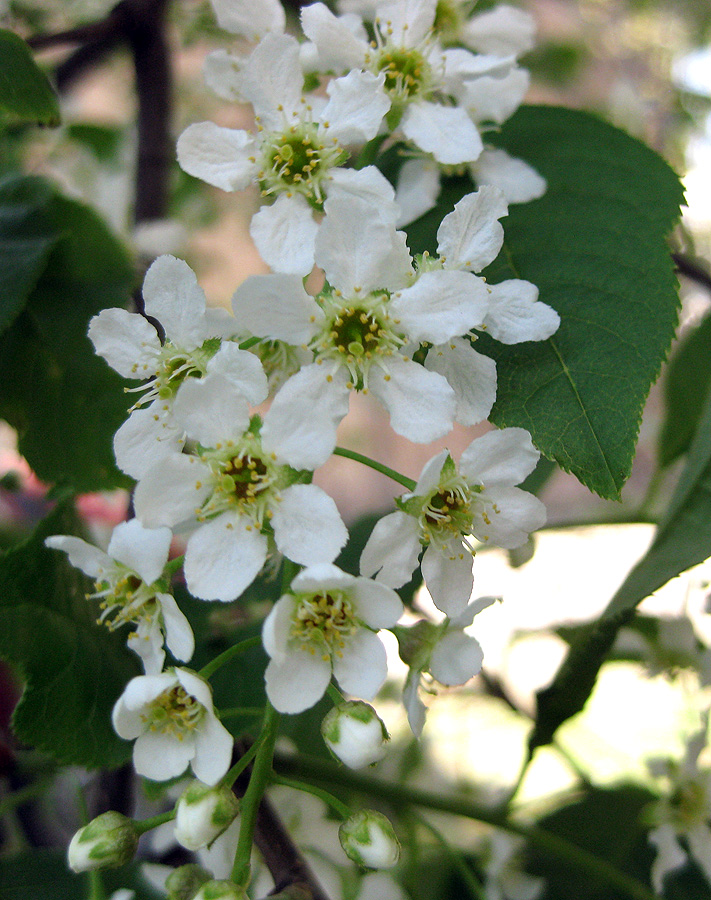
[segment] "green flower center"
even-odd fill
[[[97,621],[112,631],[126,624],[135,624],[142,620],[149,622],[155,616],[160,614],[160,605],[156,598],[156,588],[152,585],[148,585],[131,570],[117,562],[114,571],[108,573],[108,577],[98,579],[94,584],[95,592],[86,595],[87,600],[96,599],[100,600],[101,613]]]
[[[152,381],[134,388],[125,388],[126,392],[144,394],[132,407],[131,411],[155,401],[170,401],[187,378],[199,378],[205,375],[207,364],[221,346],[220,338],[209,338],[199,348],[189,351],[179,348],[168,339],[162,346]]]
[[[708,816],[706,811],[707,803],[706,793],[703,786],[693,781],[689,781],[678,786],[672,795],[669,801],[672,811],[674,821],[680,826],[689,827],[696,825],[706,820]]]
[[[414,48],[390,47],[386,46],[379,55],[374,65],[376,73],[383,72],[385,76],[385,88],[394,102],[403,102],[411,99],[425,91],[430,79],[430,66],[420,51]]]
[[[142,716],[148,724],[151,731],[167,734],[180,740],[196,728],[202,720],[206,711],[205,707],[194,697],[186,692],[184,688],[178,684],[162,693],[149,704],[148,712]]]
[[[355,633],[358,627],[357,621],[351,601],[343,592],[336,590],[323,593],[298,595],[292,619],[291,636],[305,650],[313,654],[320,651],[324,660],[329,660],[334,654],[341,657],[346,637]]]

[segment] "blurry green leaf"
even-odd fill
[[[49,251],[60,236],[55,227],[50,223],[44,213],[44,209],[51,195],[45,183],[39,179],[11,180],[0,182],[0,333],[6,329],[23,309],[31,291],[35,286],[45,268]]]
[[[620,628],[630,621],[638,604],[672,578],[711,556],[711,397],[709,397],[697,432],[688,454],[688,459],[668,508],[645,555],[631,571],[608,605],[602,616],[574,641],[552,684],[537,693],[537,719],[529,743],[531,749],[549,742],[559,725],[582,709],[594,686],[600,668],[608,655]]]
[[[101,125],[90,123],[72,123],[66,129],[66,137],[88,148],[100,162],[110,162],[116,158],[123,136],[123,130],[115,126]]]
[[[476,349],[492,356],[497,362],[497,399],[490,417],[496,425],[526,427],[541,452],[603,497],[616,498],[629,475],[644,401],[670,346],[676,324],[678,305],[676,280],[665,237],[677,219],[683,191],[677,177],[662,159],[640,142],[588,114],[560,108],[522,107],[491,140],[534,166],[548,181],[548,190],[540,200],[511,206],[504,221],[505,241],[503,252],[485,272],[492,284],[510,278],[528,279],[539,287],[541,300],[555,308],[561,316],[561,328],[547,341],[505,346],[482,334]],[[435,250],[438,221],[472,185],[467,178],[447,179],[437,207],[407,229],[414,251]]]
[[[583,43],[546,41],[525,55],[521,60],[521,64],[530,71],[534,79],[544,80],[557,85],[563,85],[570,81],[578,75],[589,58],[589,51]]]
[[[68,564],[65,554],[44,547],[44,538],[51,534],[72,534],[77,526],[72,511],[60,505],[37,529],[31,538],[0,556],[0,582],[3,586],[0,602],[0,655],[16,666],[25,679],[25,689],[13,716],[13,726],[20,740],[49,754],[61,764],[81,765],[88,768],[119,766],[131,756],[131,744],[118,738],[111,725],[111,709],[129,679],[140,672],[138,658],[125,646],[125,637],[96,624],[96,604],[87,602],[84,594],[90,582]]]
[[[113,434],[126,418],[129,401],[123,390],[126,383],[96,354],[86,334],[90,318],[104,307],[127,305],[133,281],[133,270],[125,251],[96,214],[82,204],[54,194],[42,209],[49,230],[60,236],[49,251],[44,269],[29,294],[24,309],[0,338],[0,372],[3,382],[0,413],[18,432],[20,451],[41,480],[67,485],[77,491],[103,490],[130,483],[115,467],[112,444]],[[27,180],[17,179],[18,191]]]
[[[59,124],[60,118],[58,99],[47,77],[37,65],[28,46],[19,36],[8,30],[0,29],[0,111],[12,122],[23,122],[54,126]]]
[[[659,437],[658,453],[660,466],[667,466],[687,451],[697,427],[709,389],[711,378],[711,315],[706,315],[699,325],[686,335],[671,359],[664,383],[665,415]]]

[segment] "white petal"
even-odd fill
[[[281,194],[272,206],[265,206],[251,219],[250,234],[262,258],[275,271],[305,276],[310,273],[314,263],[314,249],[318,226],[314,219],[312,210],[304,197],[299,194],[291,195]]]
[[[118,698],[112,710],[112,725],[118,736],[126,740],[133,740],[143,733],[144,727],[144,723],[139,713],[132,709],[129,709],[126,705],[124,696],[123,695]]]
[[[501,602],[501,598],[489,596],[490,597],[484,597],[471,601],[463,612],[456,616],[450,617],[450,627],[461,629],[467,627],[472,624],[474,617],[480,612],[497,602]]]
[[[686,833],[686,838],[689,845],[690,854],[692,858],[702,871],[708,884],[711,885],[711,830],[706,823],[699,823],[688,829]]]
[[[333,672],[342,690],[365,700],[371,700],[381,687],[387,675],[387,661],[385,648],[376,634],[365,628],[359,628],[357,632],[348,638],[340,656],[336,654],[333,659]]]
[[[649,841],[657,848],[657,854],[653,864],[651,873],[654,886],[656,891],[662,894],[664,878],[667,873],[685,865],[687,861],[687,857],[679,842],[672,826],[668,824],[664,824],[649,833]]]
[[[194,740],[188,739],[180,741],[168,735],[155,732],[148,731],[138,737],[134,746],[133,759],[133,764],[137,773],[155,781],[165,781],[178,776],[182,774],[194,756],[195,750]]]
[[[464,334],[484,321],[489,304],[489,293],[485,282],[473,273],[451,269],[444,269],[422,273],[413,285],[393,295],[389,305],[390,313],[395,321],[402,324],[404,332],[415,342],[427,341],[438,344]]]
[[[473,534],[481,541],[508,549],[516,548],[526,542],[530,533],[542,527],[546,520],[546,509],[543,503],[533,495],[516,487],[497,486],[486,489],[480,496],[486,508],[485,515],[475,515],[472,528]]]
[[[312,470],[326,461],[330,456],[336,444],[336,429],[348,411],[350,393],[346,385],[347,375],[345,370],[335,370],[330,366],[313,363],[288,379],[278,392],[265,416],[261,432],[262,442],[265,449],[276,454],[278,461],[289,464],[295,468]]]
[[[166,528],[150,529],[143,526],[138,519],[134,519],[121,523],[114,529],[108,548],[109,555],[135,571],[148,586],[161,576],[168,557],[172,536],[170,529]]]
[[[493,338],[507,344],[513,344],[525,341],[538,341],[547,339],[559,328],[560,318],[557,312],[546,304],[538,301],[538,288],[530,282],[516,279],[512,279],[490,287],[490,305],[483,325]]]
[[[273,658],[267,667],[265,674],[266,691],[270,701],[277,711],[292,714],[300,712],[311,707],[323,696],[331,677],[331,665],[318,654],[312,655],[306,650],[296,649],[287,656],[282,664]]]
[[[396,222],[398,227],[403,227],[417,219],[435,206],[441,187],[439,166],[431,160],[426,158],[416,158],[405,161],[399,172],[396,189],[396,202],[400,210],[400,214]]]
[[[268,385],[267,378],[260,360],[255,354],[240,349],[236,343],[230,342],[224,342],[217,354],[207,363],[207,375],[221,375],[228,379],[241,394],[254,406],[258,405],[265,400],[268,395]]]
[[[435,646],[430,657],[430,671],[434,678],[442,684],[449,686],[460,685],[464,684],[478,673],[481,669],[483,658],[483,651],[476,639],[459,630],[454,630],[446,633]]]
[[[252,582],[263,566],[267,556],[268,540],[246,519],[231,513],[224,513],[215,519],[204,524],[189,538],[186,549],[184,570],[187,585],[191,594],[203,600],[217,600],[229,602],[239,597]]]
[[[384,22],[388,22],[388,35],[395,44],[402,45],[406,47],[414,47],[425,38],[434,25],[437,5],[436,0],[399,0],[399,2],[392,2],[378,5],[377,10],[378,17]]]
[[[169,255],[164,255],[157,258],[147,271],[143,285],[143,295],[147,314],[158,319],[164,328],[168,338],[183,349],[192,349],[200,345],[204,339],[203,318],[205,311],[205,295],[198,283],[195,274],[185,261]]]
[[[192,124],[179,136],[177,144],[177,154],[180,167],[189,174],[225,191],[242,191],[251,184],[257,173],[257,164],[249,158],[255,154],[255,145],[253,137],[246,131],[222,127],[210,122]]]
[[[208,682],[194,671],[186,668],[179,667],[174,670],[179,684],[183,687],[187,694],[193,697],[212,714],[213,711],[212,690]]]
[[[476,439],[462,453],[459,467],[461,473],[470,484],[483,484],[488,487],[492,484],[518,485],[535,467],[540,456],[539,452],[533,445],[530,434],[523,428],[506,428],[501,430],[495,429]]]
[[[46,538],[44,542],[47,547],[65,552],[71,564],[93,578],[98,578],[115,567],[112,558],[98,548],[77,537],[61,535],[54,535]]]
[[[222,99],[237,103],[246,102],[243,92],[243,75],[244,57],[234,55],[224,50],[217,50],[208,54],[203,65],[203,73],[206,85],[218,96]]]
[[[469,164],[474,181],[480,186],[489,185],[501,189],[508,204],[528,202],[543,196],[547,187],[545,179],[531,166],[520,159],[509,156],[503,149],[485,149],[476,162]]]
[[[422,572],[429,593],[435,605],[448,616],[456,616],[462,613],[469,602],[473,588],[472,557],[459,540],[453,539],[442,549],[432,544],[425,550],[422,561]]]
[[[356,605],[357,615],[372,629],[389,628],[395,624],[403,613],[403,607],[402,602],[394,590],[382,583],[376,582],[368,578],[361,577],[356,580],[352,590],[352,595]]]
[[[318,563],[303,570],[296,575],[291,584],[291,590],[296,593],[327,592],[331,590],[351,591],[356,583],[356,577],[345,572],[338,567],[330,563]]]
[[[257,40],[264,34],[268,32],[280,32],[284,30],[285,24],[285,15],[284,10],[279,0],[211,0],[219,26],[227,31],[244,37],[251,41]]]
[[[287,654],[289,641],[291,634],[292,619],[295,601],[292,593],[282,596],[271,609],[263,624],[262,631],[262,640],[264,648],[268,655],[279,662],[283,662]]]
[[[375,366],[370,370],[369,389],[390,413],[391,427],[399,434],[416,443],[429,443],[449,433],[452,428],[456,406],[455,392],[443,377],[412,361],[399,358],[388,359],[387,375],[381,368]]]
[[[234,741],[233,737],[215,716],[211,715],[199,725],[195,740],[196,748],[195,756],[192,762],[192,769],[196,777],[205,784],[214,785],[225,775],[230,766]]]
[[[433,103],[422,101],[411,105],[407,108],[400,124],[400,128],[406,137],[427,153],[431,153],[437,161],[446,165],[455,165],[476,160],[482,151],[483,144],[477,128],[465,111],[459,107],[447,107]]]
[[[354,197],[339,196],[329,199],[329,210],[320,228],[316,239],[315,260],[325,272],[329,283],[349,297],[376,289],[396,289],[403,286],[412,272],[411,260],[404,233],[396,230],[388,217],[384,219],[366,203]]]
[[[295,275],[271,274],[250,276],[240,285],[232,299],[234,315],[240,326],[254,335],[272,340],[281,340],[291,344],[306,344],[314,335],[323,316],[321,308],[304,290],[301,278]]]
[[[426,717],[427,709],[419,697],[419,688],[421,676],[421,671],[410,668],[405,683],[403,690],[403,704],[407,712],[408,722],[413,733],[416,738],[420,736],[424,727]]]
[[[273,33],[265,36],[249,57],[243,71],[243,94],[252,104],[259,122],[266,130],[282,130],[284,123],[284,112],[291,113],[298,109],[303,83],[303,75],[300,64],[298,43],[292,35]]]
[[[378,214],[382,218],[394,225],[400,214],[399,207],[395,202],[395,193],[391,184],[376,167],[371,165],[359,170],[344,168],[337,168],[332,170],[328,197],[324,205],[327,214],[333,201],[345,197],[354,197],[368,203]]]
[[[332,562],[347,541],[348,533],[333,499],[316,485],[295,484],[281,492],[280,502],[275,508],[271,523],[274,529],[277,546],[282,553],[296,563],[309,566],[321,562]]]
[[[90,321],[88,335],[94,345],[96,353],[104,358],[110,366],[126,379],[143,379],[151,377],[157,371],[157,362],[160,351],[160,342],[155,328],[142,316],[117,308],[109,308],[103,310]]]
[[[508,208],[502,193],[495,188],[483,187],[477,191],[466,195],[455,206],[453,212],[444,217],[438,230],[438,253],[446,259],[447,268],[462,268],[472,271],[479,272],[496,258],[503,244],[504,234],[503,228],[498,220],[508,214]]]
[[[392,588],[400,587],[408,582],[417,566],[421,545],[419,541],[419,528],[417,520],[413,517],[399,511],[382,517],[376,524],[363,550],[360,560],[360,571],[365,576],[376,576],[376,580]]]
[[[522,102],[528,90],[530,80],[529,71],[516,67],[503,77],[495,77],[485,76],[466,82],[461,102],[475,122],[493,122],[501,124],[512,115]]]
[[[322,3],[315,3],[302,8],[301,13],[301,23],[304,34],[317,45],[322,66],[326,69],[331,68],[338,72],[354,68],[361,69],[369,48],[367,42],[353,32],[343,17],[337,17]]]
[[[174,658],[182,662],[187,662],[192,658],[195,643],[193,633],[187,618],[179,608],[173,596],[165,593],[158,593],[156,596],[160,603],[165,629],[165,643]]]
[[[532,49],[535,41],[536,24],[534,18],[523,10],[504,3],[488,11],[472,17],[463,27],[459,35],[463,42],[480,53],[503,55],[511,54],[519,55]]]
[[[180,454],[163,459],[147,471],[143,478],[137,484],[134,495],[134,503],[137,517],[148,527],[158,527],[164,525],[171,527],[194,519],[196,508],[200,507],[212,490],[209,480],[211,476],[210,470],[194,457]]]
[[[354,69],[346,76],[332,80],[326,87],[330,99],[321,116],[321,121],[328,122],[328,137],[336,139],[341,145],[357,144],[367,142],[376,136],[381,122],[391,105],[383,86],[385,79],[384,72],[378,75]]]
[[[220,374],[211,374],[202,379],[187,379],[180,387],[173,404],[173,419],[184,428],[188,435],[205,447],[215,447],[222,442],[229,440],[238,440],[249,426],[249,406],[244,396],[236,390],[232,380]]]
[[[497,383],[496,374],[496,365],[494,360],[474,350],[467,339],[455,338],[447,343],[430,348],[424,364],[428,370],[437,372],[446,378],[456,395],[456,420],[464,425],[472,426],[487,419],[495,400]]]
[[[173,421],[169,410],[164,409],[163,401],[158,400],[148,407],[134,410],[114,435],[113,448],[117,464],[122,471],[136,479],[141,479],[151,467],[165,458],[180,453],[184,444],[184,430]]]
[[[413,493],[418,496],[426,495],[438,485],[442,469],[450,453],[446,449],[441,451],[429,460],[427,461],[422,470]]]
[[[128,635],[127,646],[141,658],[145,674],[150,675],[159,674],[163,669],[166,655],[163,646],[163,634],[156,616],[150,621],[142,618],[137,624],[135,630]]]

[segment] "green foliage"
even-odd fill
[[[19,36],[8,30],[0,29],[0,113],[7,121],[56,126],[60,123],[60,116],[58,99],[47,77],[35,63],[29,47]]]
[[[638,604],[672,578],[708,558],[711,553],[711,401],[710,397],[689,452],[686,466],[681,475],[668,509],[658,527],[653,542],[645,555],[631,571],[608,605],[600,619],[593,623],[573,642],[568,654],[552,684],[537,693],[538,710],[536,724],[529,741],[530,749],[549,742],[558,727],[571,716],[582,709],[593,688],[600,668],[607,656],[621,627],[630,621]]]
[[[0,601],[0,655],[16,666],[24,677],[25,689],[13,717],[13,725],[19,740],[51,755],[58,763],[109,768],[120,765],[130,757],[131,745],[117,737],[111,725],[110,716],[113,705],[130,678],[140,673],[137,657],[126,648],[124,634],[112,633],[96,623],[96,604],[87,602],[84,596],[88,583],[67,561],[64,554],[44,548],[44,539],[51,534],[70,534],[76,531],[75,516],[65,505],[60,505],[36,530],[29,539],[0,556],[0,582],[4,586]]]
[[[699,421],[711,382],[711,315],[707,315],[683,340],[671,359],[664,382],[665,416],[659,436],[658,454],[659,464],[663,467],[667,466],[688,450]]]
[[[0,184],[0,257],[7,257],[19,245],[24,247],[19,274],[10,281],[12,291],[2,308],[2,320],[9,325],[0,339],[0,372],[3,382],[0,413],[18,431],[19,449],[40,479],[84,491],[108,489],[129,483],[115,466],[111,438],[126,417],[128,401],[123,391],[125,382],[96,355],[86,333],[89,319],[105,307],[127,305],[133,280],[132,267],[124,249],[93,211],[78,202],[61,197],[40,179],[15,177]]]
[[[646,146],[589,114],[559,108],[523,107],[492,138],[514,156],[527,160],[548,180],[548,191],[540,200],[512,206],[505,220],[505,248],[486,273],[491,282],[520,277],[538,285],[541,300],[555,308],[561,316],[561,328],[547,341],[505,346],[482,335],[476,347],[496,359],[498,376],[497,399],[490,418],[497,425],[527,428],[541,452],[603,497],[616,498],[629,475],[644,401],[671,344],[677,317],[677,285],[665,238],[678,216],[683,193],[679,181],[667,164]],[[436,230],[442,217],[472,186],[466,177],[447,180],[437,207],[408,229],[414,252],[436,249]]]

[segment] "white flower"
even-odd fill
[[[662,893],[666,874],[686,864],[688,854],[699,867],[707,882],[711,886],[711,772],[698,768],[698,758],[707,743],[708,715],[704,715],[702,729],[689,740],[685,757],[680,764],[669,761],[654,760],[650,766],[653,773],[664,777],[668,785],[666,795],[649,809],[649,816],[657,827],[650,831],[649,840],[656,847],[657,855],[652,866],[652,881],[656,891]],[[688,851],[681,844],[679,838],[683,838]]]
[[[362,867],[370,869],[386,869],[394,867],[399,862],[400,846],[390,821],[381,813],[367,808],[352,815],[339,826],[339,840],[344,851],[348,857]]]
[[[490,432],[472,442],[462,455],[458,469],[446,449],[426,463],[414,491],[398,499],[400,510],[379,520],[364,549],[360,564],[362,575],[376,575],[378,580],[396,589],[408,581],[417,564],[420,551],[425,548],[422,564],[423,577],[434,602],[446,615],[456,616],[463,612],[469,600],[473,586],[472,563],[473,550],[467,537],[471,534],[480,542],[513,549],[527,540],[530,533],[545,523],[545,507],[536,497],[515,487],[535,468],[539,455],[525,429],[511,428]]]
[[[191,380],[176,399],[174,413],[189,437],[198,443],[193,453],[174,454],[150,469],[138,483],[134,498],[137,515],[146,525],[200,525],[187,540],[184,570],[189,591],[200,599],[230,601],[241,595],[260,571],[273,547],[298,564],[306,565],[334,559],[347,539],[347,532],[333,500],[317,486],[303,483],[304,474],[278,462],[279,446],[268,442],[259,433],[259,419],[250,419],[230,380],[213,373],[201,381]]]
[[[351,768],[361,768],[378,762],[385,756],[387,743],[389,736],[383,723],[372,706],[362,701],[348,701],[330,710],[323,720],[321,726],[321,732],[325,742],[332,753],[342,762]]]
[[[179,844],[189,850],[196,850],[209,845],[227,829],[239,813],[239,802],[232,789],[224,785],[210,786],[196,780],[191,782],[181,795],[176,805],[175,838]]]
[[[385,679],[388,670],[385,649],[374,631],[394,625],[402,611],[402,603],[395,592],[368,579],[349,575],[333,565],[322,564],[306,568],[293,579],[290,593],[283,595],[272,609],[263,625],[263,644],[271,659],[265,674],[267,694],[275,709],[287,713],[297,713],[315,704],[324,693],[333,674],[345,692],[367,699],[373,699]]]
[[[377,210],[355,198],[341,195],[328,201],[316,244],[316,262],[323,268],[328,285],[315,299],[307,294],[299,277],[273,274],[248,278],[233,296],[234,317],[241,327],[263,338],[303,342],[314,353],[314,361],[284,383],[265,418],[262,436],[279,447],[279,458],[296,467],[312,468],[325,462],[335,446],[337,426],[347,412],[350,390],[372,393],[388,410],[394,431],[413,441],[426,444],[450,432],[458,401],[463,419],[480,421],[489,411],[495,392],[495,369],[492,361],[462,349],[459,361],[465,379],[482,379],[470,401],[444,375],[412,360],[409,351],[423,340],[438,346],[485,322],[490,295],[484,281],[463,267],[431,266],[415,275],[403,233],[395,230],[392,213]]]
[[[134,740],[133,763],[137,773],[156,781],[164,781],[182,774],[189,763],[197,778],[209,785],[215,785],[229,769],[234,739],[214,714],[211,689],[207,682],[189,669],[177,668],[157,675],[137,676],[130,681],[114,706],[112,718],[114,728],[119,736],[127,740]]]
[[[136,518],[117,525],[112,534],[107,553],[79,538],[61,535],[48,537],[45,541],[46,546],[66,552],[71,564],[95,580],[95,591],[88,599],[100,599],[102,612],[98,620],[113,630],[127,623],[136,628],[128,638],[128,644],[142,659],[146,673],[155,674],[162,670],[165,658],[163,641],[176,659],[185,662],[191,658],[194,648],[194,638],[189,623],[169,591],[168,582],[162,576],[168,557],[172,535],[168,528],[147,529]]]
[[[340,73],[350,68],[361,68],[376,74],[386,73],[382,89],[393,106],[386,120],[391,130],[398,126],[404,137],[445,165],[455,165],[476,160],[483,147],[479,131],[466,110],[451,104],[450,98],[461,92],[463,84],[484,73],[506,71],[514,60],[499,57],[477,56],[463,49],[443,50],[437,42],[434,26],[437,0],[424,0],[418,3],[387,3],[376,6],[374,21],[374,42],[370,42],[364,29],[355,29],[352,17],[335,17],[322,2],[302,8],[301,19],[304,33],[317,47],[322,68]]]
[[[265,36],[239,71],[239,88],[244,98],[252,103],[258,127],[257,133],[225,128],[206,122],[191,125],[178,139],[178,160],[183,170],[225,191],[240,191],[257,182],[264,198],[274,202],[253,217],[250,232],[262,257],[276,271],[308,275],[313,265],[314,240],[318,227],[313,214],[321,210],[331,182],[349,156],[347,146],[363,143],[375,137],[390,103],[382,88],[386,75],[354,71],[327,84],[328,101],[302,95],[303,79],[298,42],[290,35],[272,33]]]
[[[172,403],[185,381],[202,376],[213,367],[226,368],[226,353],[235,384],[254,405],[266,398],[266,379],[255,356],[228,344],[220,352],[221,338],[230,335],[235,329],[226,311],[207,309],[204,295],[193,272],[184,261],[165,254],[153,263],[146,274],[143,287],[146,314],[159,321],[165,333],[163,342],[154,326],[143,316],[117,308],[104,309],[90,321],[89,334],[97,352],[124,378],[145,380],[146,384],[134,389],[142,393],[127,421],[119,429],[114,440],[114,448],[119,468],[137,479],[154,463],[173,452],[179,452],[183,445],[183,435],[172,419]]]

